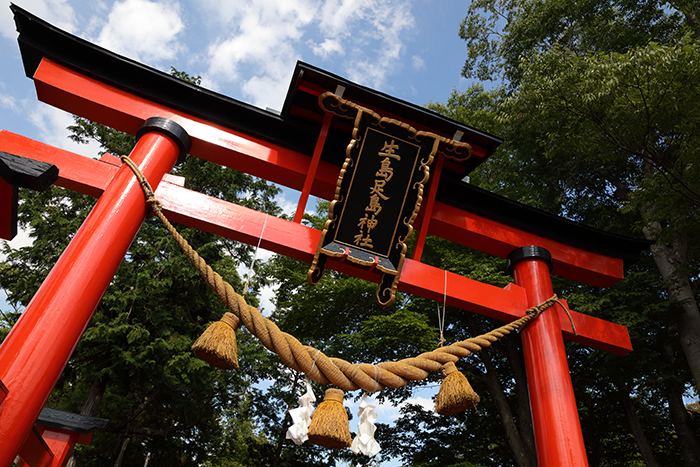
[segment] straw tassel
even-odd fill
[[[443,366],[442,371],[444,379],[435,402],[435,411],[441,415],[451,415],[463,411],[467,409],[476,407],[480,398],[474,391],[465,376],[458,370],[453,362],[448,362]]]
[[[315,410],[309,427],[308,436],[308,441],[314,444],[335,449],[350,447],[352,443],[347,413],[343,405],[344,392],[341,389],[331,388],[326,390],[323,402]]]
[[[239,318],[234,314],[226,312],[219,321],[212,323],[196,341],[192,346],[191,349],[196,356],[215,367],[229,370],[238,368],[237,355],[237,346],[235,332],[240,322]]]

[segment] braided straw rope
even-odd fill
[[[175,229],[162,212],[162,205],[156,198],[150,185],[133,162],[127,156],[121,156],[122,160],[133,170],[143,189],[154,215],[158,217],[185,254],[210,286],[227,306],[260,341],[267,349],[277,354],[285,365],[306,375],[311,379],[321,384],[332,384],[345,391],[361,389],[368,392],[380,391],[386,387],[398,388],[407,385],[410,380],[417,381],[427,378],[429,372],[439,371],[445,363],[458,360],[491,345],[499,339],[522,327],[558,300],[556,295],[539,305],[528,310],[526,315],[510,323],[484,334],[406,359],[376,364],[354,364],[338,358],[330,358],[315,348],[301,344],[295,337],[282,331],[271,321],[262,316],[258,309],[247,304],[243,297],[235,292],[230,284],[210,267]]]

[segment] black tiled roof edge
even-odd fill
[[[306,125],[300,125],[284,117],[185,82],[172,76],[116,54],[62,31],[19,7],[12,5],[18,30],[20,47],[27,76],[32,76],[44,56],[125,90],[220,124],[311,154],[318,134]],[[627,263],[637,259],[640,252],[652,243],[646,240],[624,237],[588,227],[476,188],[463,182],[446,183],[442,179],[438,195],[439,200],[551,239],[586,250],[622,259]],[[477,191],[483,202],[477,204],[468,199]],[[534,218],[547,220],[533,223]]]
[[[85,434],[91,433],[96,429],[103,429],[109,423],[108,419],[85,416],[78,414],[63,411],[46,407],[44,407],[35,423],[55,428]]]

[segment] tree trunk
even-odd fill
[[[692,2],[688,2],[682,10],[687,24],[693,29],[696,29],[698,25],[698,7],[690,6],[694,4]]]
[[[600,437],[597,433],[597,431],[593,431],[591,434],[586,437],[586,445],[588,453],[588,457],[589,467],[599,467],[601,460]]]
[[[105,378],[99,378],[92,383],[87,397],[83,407],[80,413],[81,415],[93,417],[97,415],[98,409],[105,392],[107,386],[107,382]]]
[[[279,467],[281,460],[281,456],[285,439],[286,441],[286,432],[288,428],[285,423],[288,417],[286,415],[283,419],[283,431],[278,437],[274,455],[272,460],[271,467]],[[287,411],[289,411],[289,406]]]
[[[700,446],[695,438],[690,423],[689,417],[682,400],[682,395],[672,388],[666,387],[665,391],[669,404],[669,408],[671,416],[681,447],[681,452],[684,459],[684,465],[687,467],[695,467],[700,466]]]
[[[477,354],[487,370],[484,374],[489,394],[495,404],[505,432],[506,440],[511,451],[517,467],[537,467],[536,457],[532,455],[521,437],[514,419],[512,412],[490,356],[488,349],[483,349]],[[481,334],[472,315],[465,317],[473,335],[477,335]]]
[[[130,440],[130,438],[126,437],[123,442],[121,449],[117,459],[114,465],[114,467],[121,467],[121,466],[123,459],[124,453],[128,444]]]
[[[536,459],[536,448],[534,438],[534,431],[532,423],[532,418],[529,400],[529,394],[527,378],[523,356],[522,352],[518,351],[516,344],[520,339],[519,334],[512,334],[503,339],[505,347],[505,352],[511,367],[515,381],[515,388],[518,400],[517,411],[517,423],[520,436],[527,448],[528,454],[532,459]]]
[[[685,408],[682,397],[683,391],[683,387],[670,380],[664,385],[664,392],[667,398],[671,417],[681,448],[681,452],[684,459],[684,465],[687,467],[696,467],[700,465],[700,445],[694,435],[689,416]],[[674,353],[670,343],[666,343],[661,346],[661,354],[669,365],[673,375],[677,374]]]
[[[97,415],[98,409],[107,386],[107,382],[106,378],[100,378],[94,381],[93,381],[80,414],[85,416],[89,416],[93,417]],[[66,464],[66,467],[76,467],[76,456],[74,451]]]
[[[624,382],[617,381],[614,383],[621,395],[621,404],[624,411],[626,420],[638,446],[642,457],[647,467],[661,467],[655,458],[653,451],[644,432],[642,425],[638,417],[633,401],[629,395],[629,390]]]
[[[694,381],[696,391],[700,394],[700,311],[693,292],[688,274],[680,272],[687,264],[687,249],[686,240],[677,236],[671,244],[662,244],[658,242],[650,247],[654,260],[666,285],[670,301],[678,304],[676,318],[681,347],[684,353]],[[645,238],[657,241],[663,229],[658,221],[648,221],[643,230]],[[644,220],[649,219],[651,212],[648,210],[642,213]]]
[[[287,431],[290,426],[292,421],[289,412],[292,407],[293,403],[289,402],[286,409],[285,414],[282,418],[281,423],[281,431],[278,437],[273,459],[270,467],[278,467],[281,462],[281,458]],[[297,372],[294,372],[294,377],[289,394],[295,394],[301,383],[301,373]]]

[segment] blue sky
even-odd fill
[[[124,0],[120,1],[84,0],[13,0],[16,4],[58,27],[110,50],[164,71],[172,66],[193,76],[201,76],[204,87],[263,108],[281,109],[296,61],[300,60],[412,103],[423,105],[431,101],[445,101],[453,89],[466,89],[470,83],[459,75],[466,56],[465,44],[458,36],[459,25],[470,2],[451,0],[181,0]],[[70,115],[39,102],[31,80],[24,75],[17,43],[17,35],[8,2],[0,12],[0,128],[90,157],[97,156],[97,147],[76,144],[68,140],[66,127],[73,122]],[[379,406],[380,421],[392,421],[398,413],[395,407]],[[288,212],[297,202],[294,193],[287,192],[280,200]],[[431,406],[429,389],[411,401]],[[267,290],[263,307],[269,307],[274,290]],[[12,245],[18,246],[27,242],[22,233]],[[0,309],[10,306],[0,300]]]
[[[155,0],[88,1],[84,0],[15,0],[16,4],[62,29],[118,53],[164,71],[172,66],[193,76],[201,76],[204,87],[263,108],[281,109],[296,61],[300,60],[420,106],[432,101],[445,101],[453,89],[466,89],[470,83],[459,75],[467,54],[465,44],[458,36],[459,25],[466,14],[468,2],[452,0],[194,0],[189,1]],[[79,145],[68,140],[66,127],[73,122],[69,114],[39,102],[31,80],[24,75],[14,23],[8,3],[0,11],[0,64],[0,128],[89,157],[96,157],[98,150],[95,146]],[[286,190],[279,201],[287,213],[295,210],[297,193]],[[263,307],[268,308],[272,291],[266,291]],[[26,243],[26,237],[20,234],[12,246]],[[313,209],[315,203],[309,202],[306,209]]]
[[[263,108],[281,109],[296,61],[301,60],[420,106],[431,101],[445,101],[454,88],[464,89],[469,84],[459,75],[466,56],[465,44],[458,36],[459,24],[466,14],[467,2],[451,0],[240,0],[233,1],[205,0],[180,1],[158,0],[87,1],[83,0],[15,0],[16,4],[66,31],[160,70],[168,71],[171,65],[194,76],[201,76],[204,87]],[[0,11],[0,59],[3,66],[0,72],[0,127],[51,144],[91,156],[95,149],[73,145],[66,137],[70,116],[38,102],[30,79],[24,76],[16,40],[17,36],[8,3]]]

